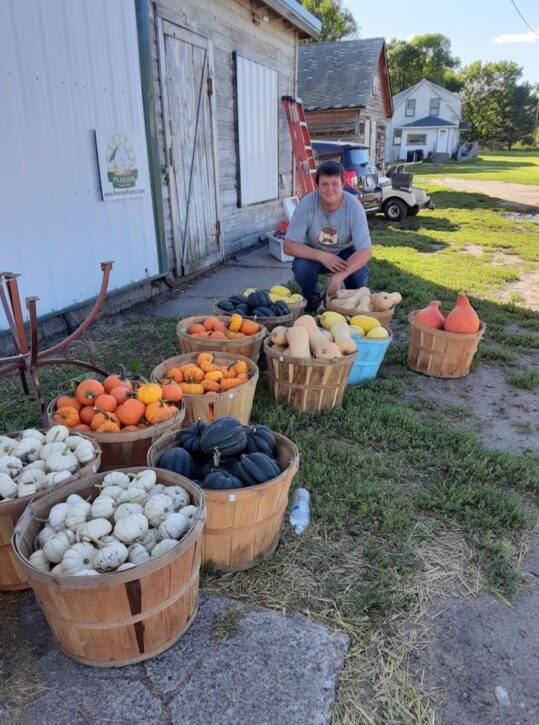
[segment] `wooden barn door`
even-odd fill
[[[185,29],[163,20],[160,24],[160,66],[163,107],[165,145],[169,178],[170,200],[177,275],[188,274],[218,261],[222,256],[219,219],[218,176],[215,137],[216,124],[213,112],[212,63],[211,41]]]

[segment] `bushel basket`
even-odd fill
[[[292,324],[293,320],[297,319],[291,311],[289,314],[281,316],[269,317],[261,317],[247,316],[249,315],[242,316],[244,319],[253,320],[264,326],[268,332],[272,330],[279,325],[288,326]],[[223,310],[216,304],[214,304],[213,309],[215,315],[220,316],[224,316],[228,318],[234,313]]]
[[[258,360],[264,339],[268,333],[262,321],[256,320],[260,326],[260,332],[238,339],[230,339],[222,340],[199,337],[186,333],[191,325],[203,322],[209,315],[188,317],[179,321],[177,325],[177,332],[182,354],[210,351],[215,352],[223,352],[250,358],[255,364]],[[230,318],[222,315],[217,318],[226,324],[230,324]]]

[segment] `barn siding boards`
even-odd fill
[[[294,31],[285,29],[284,24],[277,20],[257,27],[252,23],[252,11],[250,3],[236,0],[202,0],[197,4],[175,0],[158,0],[154,9],[155,16],[203,36],[212,42],[214,57],[213,88],[216,113],[216,137],[219,171],[218,183],[221,203],[221,233],[226,255],[253,241],[264,232],[274,228],[285,216],[281,199],[292,195],[292,150],[288,127],[281,107],[279,107],[278,128],[278,187],[279,199],[238,208],[236,128],[236,117],[234,109],[234,67],[232,53],[236,51],[270,66],[278,72],[278,95],[294,95],[295,88],[296,35]],[[165,215],[169,217],[167,228],[167,245],[170,256],[172,247],[169,197],[166,193]],[[160,158],[165,159],[164,136],[160,131]],[[156,74],[160,67],[155,63]],[[166,186],[164,173],[162,185]]]

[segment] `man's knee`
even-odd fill
[[[318,276],[318,263],[312,260],[297,258],[295,258],[292,267],[293,274],[296,281],[301,284],[301,281],[310,281],[314,279]]]

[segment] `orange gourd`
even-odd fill
[[[465,334],[472,334],[477,332],[480,328],[480,320],[477,314],[471,305],[467,297],[464,293],[459,293],[457,297],[455,306],[446,316],[444,328],[446,331]]]
[[[197,364],[200,368],[202,364],[202,363],[206,362],[213,363],[214,359],[214,357],[212,353],[208,352],[202,352],[197,355],[196,362],[196,366]]]
[[[81,423],[84,424],[90,425],[95,413],[93,406],[89,406],[85,406],[80,410],[79,415]]]
[[[208,331],[212,331],[216,329],[216,325],[218,325],[219,321],[216,317],[208,317],[203,323],[203,327]]]
[[[139,429],[139,426],[135,425],[129,425],[122,428],[122,432],[130,432],[135,431]]]
[[[106,393],[99,396],[95,399],[94,404],[97,409],[109,412],[114,412],[118,406],[118,402],[115,397]]]
[[[229,326],[229,330],[234,333],[240,331],[243,319],[241,315],[237,313],[231,315]]]
[[[120,428],[119,424],[111,420],[106,420],[100,424],[97,428],[94,428],[95,432],[101,433],[110,432],[120,432]]]
[[[205,392],[220,392],[221,388],[221,387],[219,383],[212,380],[204,379],[201,384],[204,389]]]
[[[237,387],[240,385],[240,381],[236,378],[231,378],[227,379],[223,379],[221,382],[221,388],[223,391],[227,391]]]
[[[73,430],[84,431],[91,431],[91,427],[89,425],[82,423],[76,424],[78,425],[73,426]]]
[[[231,366],[231,367],[223,371],[223,379],[231,379],[236,377],[236,373],[234,369],[234,366]]]
[[[75,396],[78,402],[82,404],[83,406],[93,404],[96,398],[105,392],[102,384],[98,381],[94,379],[89,379],[83,381],[77,386]]]
[[[109,395],[113,397],[116,401],[117,405],[123,404],[128,398],[132,396],[132,391],[126,387],[122,385],[114,387],[111,391]]]
[[[218,370],[214,370],[214,371],[207,372],[204,377],[205,380],[213,381],[218,383],[223,377],[223,373],[222,372]]]
[[[188,334],[190,335],[194,335],[200,333],[204,333],[207,329],[201,324],[196,323],[196,324],[191,325],[188,329]]]
[[[184,373],[185,382],[190,383],[199,383],[203,380],[205,375],[204,371],[197,367],[193,367]]]
[[[184,395],[202,395],[205,391],[203,386],[199,383],[182,383],[181,385]]]
[[[118,386],[125,386],[128,390],[132,390],[132,383],[126,378],[119,375],[108,375],[103,382],[103,386],[106,393],[110,393],[112,389]]]
[[[135,398],[131,398],[127,400],[116,409],[115,413],[119,420],[124,425],[137,425],[140,421],[145,411],[145,406],[142,402]]]
[[[247,373],[242,373],[238,375],[237,378],[241,385],[247,382],[248,382],[249,378]]]
[[[73,407],[80,411],[82,407],[81,403],[74,397],[63,395],[57,399],[56,404],[56,408],[57,410],[63,407]]]
[[[91,426],[92,430],[97,432],[99,428],[107,423],[112,423],[116,424],[118,431],[120,426],[120,421],[115,413],[111,413],[104,411],[98,411],[92,419]]]
[[[233,368],[235,372],[236,376],[237,376],[242,373],[246,374],[248,372],[248,368],[246,362],[244,361],[238,361],[234,364]]]
[[[69,406],[59,407],[52,419],[57,423],[69,427],[73,427],[80,423],[79,411],[75,407]]]
[[[168,420],[175,414],[176,410],[173,406],[168,405],[161,400],[147,404],[144,416],[148,422],[153,425]]]
[[[194,362],[188,362],[190,363],[183,364],[180,368],[180,369],[184,375],[185,378],[185,371],[190,369],[197,366],[196,365]]]
[[[431,301],[427,307],[417,311],[414,316],[414,320],[419,323],[431,328],[440,329],[444,329],[444,317],[439,309],[440,305],[440,301]]]
[[[224,331],[219,330],[215,330],[210,333],[209,338],[212,339],[225,340],[228,338],[227,337]]]
[[[161,400],[162,396],[162,390],[159,384],[146,381],[138,387],[137,392],[137,397],[140,401],[146,405]]]
[[[180,383],[184,381],[183,373],[180,368],[175,367],[167,370],[166,375],[167,378],[172,378],[176,383]]]
[[[256,334],[260,331],[260,325],[254,321],[248,320],[243,320],[240,328],[240,332],[248,336]]]
[[[163,394],[163,399],[168,402],[179,402],[183,396],[183,392],[180,386],[173,382],[174,383],[169,383],[162,386]]]

